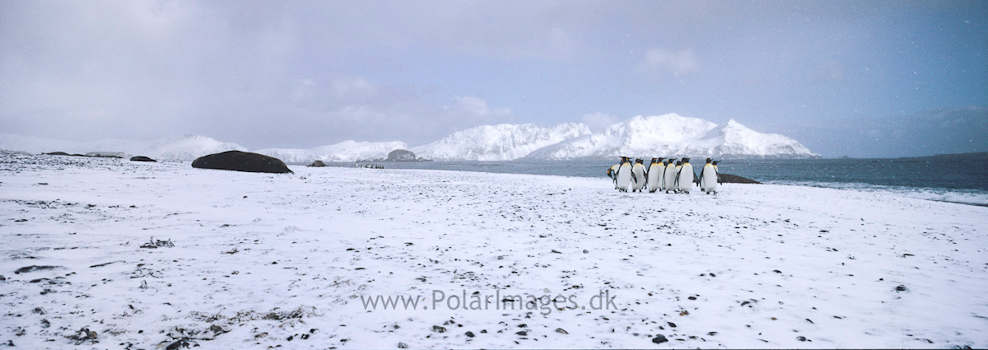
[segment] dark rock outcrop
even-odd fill
[[[319,160],[315,160],[307,167],[326,167],[326,165],[323,161]]]
[[[157,162],[157,161],[149,157],[145,156],[135,156],[130,158],[130,161],[141,162]]]
[[[722,183],[730,183],[753,184],[761,184],[760,182],[747,178],[735,175],[729,174],[725,174],[721,173],[723,174],[718,174]]]
[[[414,153],[410,151],[402,149],[397,149],[389,153],[386,161],[394,162],[407,161],[416,161],[416,157]]]
[[[197,158],[191,165],[195,168],[208,169],[229,170],[249,172],[274,173],[293,173],[284,162],[276,158],[255,153],[236,151],[229,151],[225,152],[212,154]]]
[[[89,157],[102,158],[113,158],[120,159],[124,158],[124,153],[122,152],[109,152],[97,151],[95,152],[88,152],[85,156]]]
[[[71,154],[64,152],[59,151],[57,152],[41,153],[44,155],[54,155],[67,156],[82,157],[105,158],[123,158],[120,152],[90,152],[86,154]]]

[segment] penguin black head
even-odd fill
[[[688,163],[690,159],[691,158],[683,158],[682,161],[684,163]]]
[[[683,164],[683,161],[677,161],[676,164],[678,166]]]
[[[636,163],[641,164],[643,164],[644,160],[640,158],[638,158],[637,160],[636,158]]]
[[[653,164],[658,163],[659,158],[651,158],[651,163]]]
[[[713,160],[712,165],[716,165],[720,162],[718,161],[714,161]]]
[[[712,161],[712,159],[710,158],[706,158],[706,163],[711,163]]]

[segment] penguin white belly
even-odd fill
[[[621,166],[618,170],[617,176],[616,185],[619,190],[626,191],[628,190],[632,178],[631,175],[631,167],[630,163],[626,163],[621,165]]]
[[[717,179],[717,172],[713,165],[708,164],[703,167],[703,175],[701,179],[701,190],[708,193],[716,191],[718,186]]]
[[[657,163],[650,165],[647,178],[647,185],[649,192],[654,192],[660,188],[660,178],[662,174],[663,166]]]
[[[632,180],[631,187],[634,190],[640,190],[644,187],[646,179],[645,178],[645,169],[644,165],[640,164],[635,164],[632,170],[632,174],[634,175]]]
[[[677,188],[681,191],[689,193],[693,184],[693,180],[695,175],[693,172],[693,167],[689,164],[684,164],[680,170],[680,172],[678,180],[678,184]]]
[[[676,172],[675,165],[671,164],[666,167],[664,174],[664,190],[674,190],[675,186]]]

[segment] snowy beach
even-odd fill
[[[63,348],[154,349],[187,344],[205,349],[253,348],[588,348],[792,348],[939,348],[988,346],[988,207],[938,202],[882,193],[796,186],[725,184],[718,195],[617,193],[609,179],[425,170],[291,167],[295,174],[278,175],[195,169],[186,162],[136,163],[120,159],[0,154],[0,343],[27,349]],[[520,295],[521,303],[501,302]],[[399,304],[383,305],[389,296]]]

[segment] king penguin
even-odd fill
[[[623,192],[627,192],[631,183],[632,179],[632,166],[628,157],[622,156],[620,166],[617,171],[615,176],[616,180],[616,185],[617,189]]]
[[[723,184],[723,181],[720,176],[719,169],[718,165],[719,161],[713,161],[712,164],[713,167],[716,172],[717,176],[717,183],[719,184]]]
[[[607,176],[612,179],[613,184],[614,182],[615,188],[617,188],[617,184],[616,183],[617,179],[616,174],[620,166],[620,164],[615,164],[607,169]]]
[[[665,158],[652,158],[649,166],[647,170],[647,185],[649,193],[653,193],[661,188],[661,183],[660,183],[663,179],[662,174],[663,176],[664,165],[660,162]]]
[[[715,167],[712,163],[712,159],[707,157],[706,163],[703,167],[699,176],[700,182],[699,184],[701,191],[708,194],[712,192],[716,194],[718,183],[718,177],[717,171]]]
[[[642,159],[638,158],[632,168],[632,175],[633,179],[631,183],[632,192],[637,191],[641,191],[645,187],[646,183],[646,170]]]
[[[663,191],[666,189],[665,180],[665,174],[666,168],[668,165],[669,160],[664,158],[659,166],[660,175],[659,173],[658,178],[658,187],[657,185],[658,190]]]
[[[693,185],[697,180],[695,173],[694,174],[692,166],[689,162],[689,158],[683,158],[682,165],[679,169],[676,180],[677,188],[680,192],[689,193]]]
[[[674,157],[673,159],[669,159],[664,171],[663,180],[663,188],[668,194],[670,190],[671,191],[675,191],[676,165],[677,161],[676,162]]]

